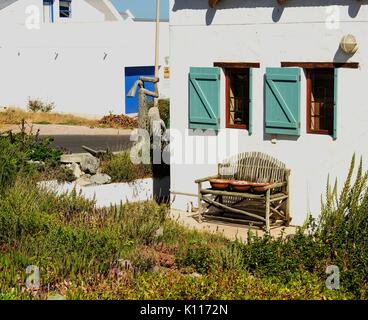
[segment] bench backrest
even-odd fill
[[[227,159],[220,164],[219,165],[219,175],[222,177],[230,178],[255,182],[281,182],[286,181],[287,177],[289,174],[290,170],[286,168],[284,163],[268,155],[261,152],[245,152],[233,156]]]

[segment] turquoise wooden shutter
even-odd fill
[[[300,68],[266,68],[265,85],[265,132],[271,134],[300,135]]]
[[[248,134],[251,135],[252,135],[253,131],[253,83],[253,70],[251,67],[249,70],[249,117]]]
[[[208,67],[204,68],[196,67],[191,67],[189,77],[189,129],[219,129],[219,115],[220,93],[220,68],[216,67]]]
[[[337,106],[338,88],[338,70],[336,67],[334,70],[334,97],[333,116],[333,139],[336,139],[337,137]]]

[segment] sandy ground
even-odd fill
[[[172,209],[170,215],[171,219],[183,225],[192,229],[196,229],[202,231],[206,231],[212,233],[217,233],[221,234],[227,238],[231,240],[238,239],[246,242],[248,234],[248,230],[251,229],[253,233],[262,236],[265,232],[258,228],[252,228],[249,226],[241,224],[226,223],[221,221],[209,220],[204,219],[201,224],[198,220],[198,215],[192,212],[188,212]],[[284,236],[294,234],[296,230],[296,226],[291,226],[287,227],[273,227],[270,232],[272,237],[279,237],[283,232]]]
[[[124,129],[102,128],[91,128],[84,126],[62,125],[57,125],[53,124],[43,125],[33,124],[33,132],[40,130],[40,135],[89,135],[100,135],[98,136],[105,135],[128,135],[133,131],[130,129]],[[19,132],[20,130],[19,125],[8,125],[0,128],[2,131],[11,130],[14,132]]]

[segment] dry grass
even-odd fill
[[[51,112],[47,113],[43,112],[29,112],[19,108],[11,107],[4,110],[5,111],[0,111],[0,129],[6,128],[6,125],[16,124],[20,124],[23,118],[29,123],[38,124],[48,124],[71,125],[75,125],[93,127],[98,127],[98,120],[84,118],[70,114],[59,113]]]

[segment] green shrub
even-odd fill
[[[355,154],[352,159],[349,171],[343,187],[339,195],[337,189],[337,183],[332,187],[328,181],[326,193],[326,199],[322,203],[322,210],[316,232],[316,236],[329,247],[328,258],[331,263],[336,265],[340,268],[342,285],[346,287],[360,298],[367,297],[368,289],[368,193],[367,183],[368,179],[368,172],[363,172],[363,164],[361,159],[356,173],[354,183],[352,180],[355,164]]]
[[[24,120],[21,128],[21,132],[14,134],[11,132],[0,136],[0,147],[1,151],[0,156],[0,191],[7,186],[11,186],[19,172],[33,174],[37,171],[47,171],[49,169],[58,167],[59,162],[62,152],[51,147],[52,138],[40,138],[38,133],[26,132]]]
[[[167,128],[171,127],[170,126],[170,100],[168,99],[162,99],[160,100],[159,101],[159,106],[160,116],[161,118],[164,122]]]
[[[29,98],[28,100],[28,104],[27,109],[32,112],[41,112],[48,113],[52,111],[55,107],[55,103],[54,102],[48,103],[46,103],[42,101],[39,99],[34,99],[34,100]]]
[[[1,149],[0,156],[0,192],[6,187],[12,184],[19,170],[19,165],[22,160],[25,156],[18,150],[17,150],[16,146],[11,144],[6,138],[0,136],[0,151]]]
[[[137,179],[147,178],[152,175],[152,170],[151,165],[141,164],[137,165],[131,162],[130,153],[127,151],[112,156],[111,160],[108,160],[102,164],[102,171],[107,174],[111,177],[113,182],[131,182]]]

